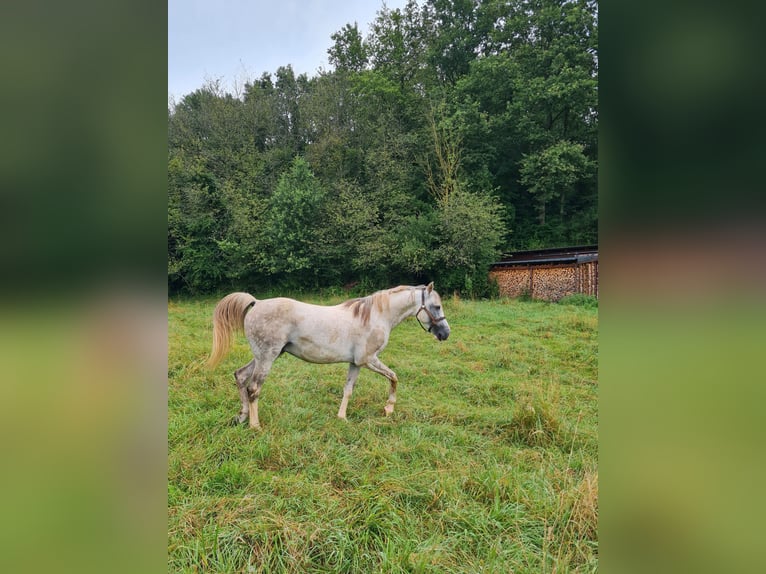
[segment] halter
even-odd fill
[[[428,309],[425,304],[425,294],[426,288],[421,288],[421,305],[414,315],[423,330],[430,333],[432,328],[438,323],[442,321],[446,320],[446,315],[438,318],[433,316],[431,312]],[[418,316],[421,311],[425,311],[429,318],[431,324],[427,330],[423,324],[418,317]]]

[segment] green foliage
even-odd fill
[[[301,271],[316,271],[314,260],[317,231],[320,225],[322,211],[324,207],[325,195],[323,190],[304,159],[296,157],[289,171],[282,175],[268,205],[268,214],[264,223],[265,246],[267,253],[265,260],[267,268],[273,274],[293,278]]]
[[[377,224],[378,210],[377,206],[370,202],[361,188],[353,181],[339,180],[330,190],[330,198],[326,203],[324,214],[324,223],[319,232],[317,250],[318,264],[331,284],[345,284],[353,281],[369,267],[374,266],[376,259],[374,254],[379,252],[378,246],[381,234]],[[326,275],[333,271],[336,275],[332,277]]]
[[[584,154],[582,145],[566,141],[559,141],[537,152],[526,156],[521,160],[521,183],[527,186],[528,192],[536,197],[541,225],[545,225],[546,205],[552,200],[558,197],[560,208],[559,212],[563,215],[566,197],[573,189],[576,183],[586,177],[591,164]]]
[[[334,69],[320,71],[316,76],[296,75],[289,64],[245,83],[240,94],[231,95],[214,81],[183,97],[168,113],[168,283],[170,291],[199,293],[251,286],[318,288],[358,283],[379,287],[438,279],[451,290],[477,298],[492,293],[485,271],[497,254],[517,249],[597,242],[597,5],[589,0],[513,0],[509,2],[410,1],[401,10],[382,7],[364,35],[357,24],[347,24],[329,38],[328,59]]]
[[[439,265],[438,253],[434,250],[440,239],[438,214],[434,211],[429,211],[425,213],[409,215],[397,226],[398,230],[395,247],[392,259],[394,265],[408,274],[419,276],[428,274]]]
[[[216,179],[201,161],[185,161],[183,156],[177,156],[169,161],[168,242],[168,272],[170,285],[181,285],[192,292],[204,292],[207,286],[220,283],[226,276],[226,269],[217,241],[224,236],[226,211],[222,204]]]
[[[210,346],[210,317],[215,299],[190,299],[168,303],[168,572],[594,572],[598,570],[598,316],[594,309],[540,302],[476,301],[444,297],[444,309],[452,328],[451,338],[441,344],[423,332],[411,318],[394,330],[382,358],[399,376],[396,409],[391,417],[382,416],[389,386],[381,376],[362,370],[348,409],[348,423],[336,418],[346,374],[346,365],[311,365],[286,354],[276,362],[263,387],[259,406],[263,431],[257,432],[227,424],[240,406],[231,372],[251,359],[248,344],[240,337],[222,366],[211,373],[200,366]],[[314,303],[335,304],[342,298],[310,298]]]
[[[329,63],[339,70],[358,72],[364,69],[368,61],[367,51],[363,43],[363,38],[359,31],[357,24],[352,25],[347,23],[342,30],[331,35],[331,39],[335,42],[333,46],[328,49]]]
[[[499,257],[499,249],[505,230],[502,206],[491,195],[460,190],[451,195],[448,202],[443,202],[439,207],[439,240],[436,252],[438,268],[435,272],[440,284],[450,291],[457,291],[473,296],[487,295],[490,287],[488,277],[489,266]]]
[[[534,301],[531,290],[530,289],[525,287],[526,288],[522,289],[520,294],[517,299],[521,302],[530,302]]]
[[[593,296],[578,293],[561,298],[558,302],[559,304],[568,305],[573,305],[586,308],[597,309],[598,307],[598,299]]]

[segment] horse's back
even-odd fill
[[[312,306],[286,297],[277,297],[257,301],[245,319],[246,325],[250,324],[251,328],[260,331],[280,332],[291,329],[294,325],[300,322]]]
[[[277,297],[258,301],[252,310],[253,317],[262,320],[286,322],[298,322],[314,319],[324,321],[331,321],[342,319],[349,315],[339,306],[325,306],[308,303],[285,297]]]

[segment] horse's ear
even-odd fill
[[[433,291],[434,285],[433,281],[429,283],[426,288],[428,293],[430,293]]]

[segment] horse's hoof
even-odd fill
[[[250,425],[249,428],[254,431],[260,431],[262,430],[260,424],[258,425]]]
[[[230,426],[239,426],[247,422],[248,417],[247,416],[243,417],[238,415],[238,416],[233,417],[230,422]]]
[[[389,416],[393,413],[394,409],[393,405],[386,405],[384,408],[384,412],[385,416]]]

